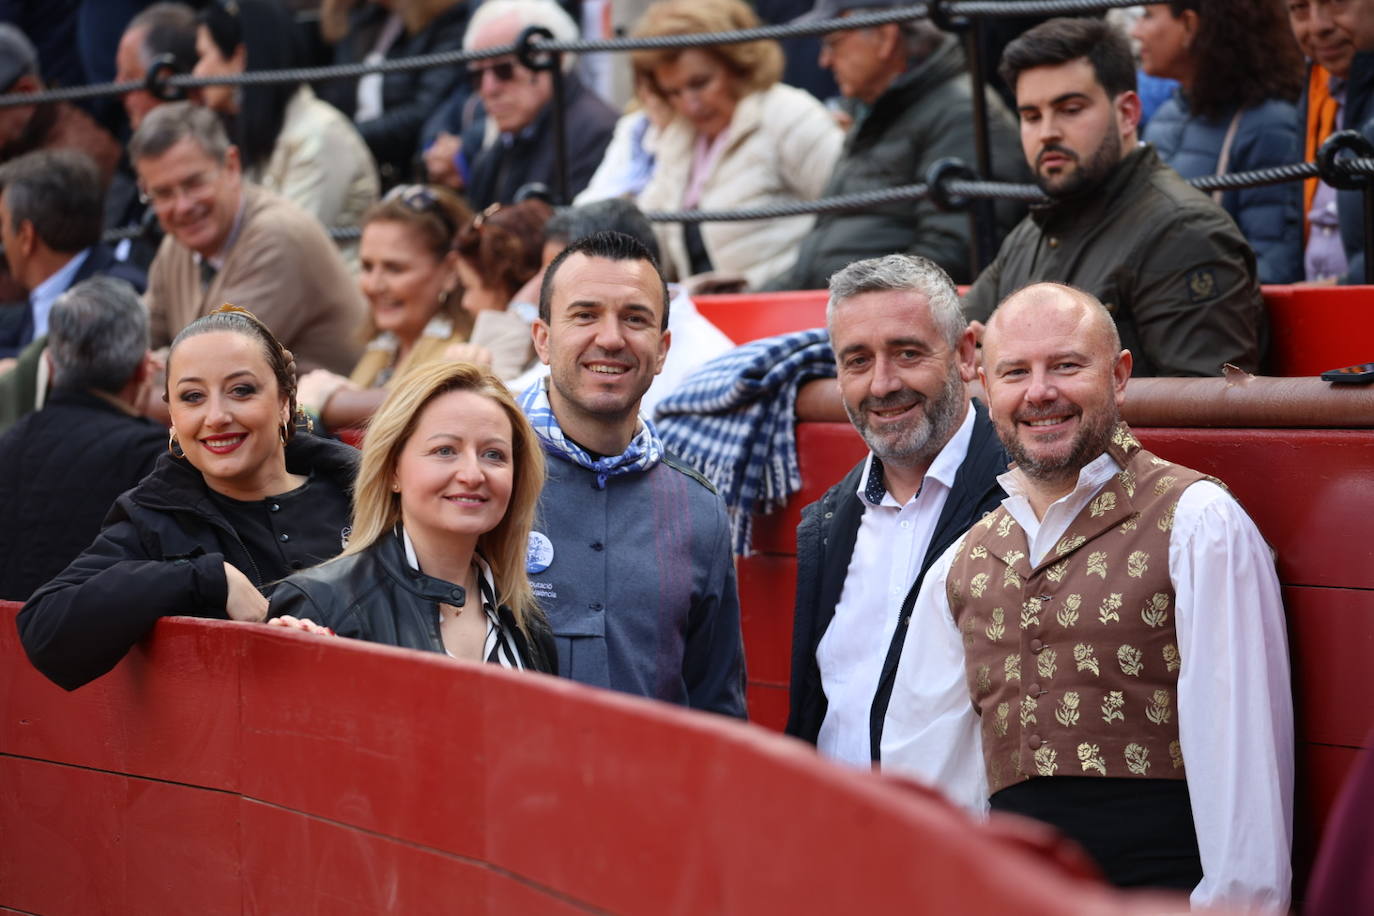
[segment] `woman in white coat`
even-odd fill
[[[743,209],[819,198],[840,153],[844,134],[822,104],[805,91],[778,82],[784,65],[781,48],[771,40],[713,47],[635,52],[632,57],[636,75],[673,108],[675,115],[656,143],[654,175],[638,200],[645,211]],[[747,222],[661,223],[656,225],[667,271],[678,279],[742,280],[745,288],[758,286],[795,260],[797,247],[815,220],[810,216]],[[634,30],[635,38],[753,28],[760,24],[754,12],[740,0],[659,0],[646,11]]]

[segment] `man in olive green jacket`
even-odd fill
[[[983,322],[1006,295],[1032,282],[1053,281],[1086,289],[1104,303],[1115,318],[1123,343],[1135,356],[1135,375],[1215,376],[1228,362],[1248,371],[1258,371],[1267,333],[1254,253],[1226,212],[1160,162],[1152,147],[1139,145],[1136,133],[1140,107],[1135,91],[1135,73],[1128,43],[1120,32],[1097,19],[1054,19],[1027,32],[1007,47],[1002,60],[1001,74],[1016,91],[1023,150],[1049,203],[1037,206],[1007,238],[994,262],[980,275],[962,302],[968,318]]]

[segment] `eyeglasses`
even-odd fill
[[[451,239],[456,233],[458,228],[454,222],[452,216],[434,189],[426,185],[416,184],[395,186],[383,198],[384,203],[397,202],[413,212],[420,214],[432,214],[440,220]]]
[[[481,86],[484,74],[490,72],[499,83],[511,82],[516,76],[516,65],[514,61],[503,60],[492,63],[478,64],[470,64],[466,72],[471,85],[475,89]]]
[[[140,189],[140,201],[145,204],[150,204],[156,210],[162,210],[174,204],[179,197],[183,196],[189,199],[198,200],[207,196],[215,190],[220,166],[194,174],[174,185]]]

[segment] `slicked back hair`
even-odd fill
[[[661,330],[667,330],[669,317],[669,293],[657,261],[643,244],[632,236],[619,232],[607,231],[597,233],[573,242],[552,261],[545,272],[540,291],[539,306],[539,317],[547,324],[551,319],[551,305],[555,279],[560,268],[569,257],[578,254],[591,258],[600,258],[613,261],[644,261],[651,265],[658,280],[662,298]]]
[[[1088,59],[1098,82],[1112,100],[1125,91],[1135,91],[1137,87],[1135,64],[1129,41],[1121,30],[1101,19],[1061,17],[1049,20],[1027,31],[1006,46],[997,72],[1014,93],[1021,72],[1040,67],[1062,65],[1078,59]]]
[[[132,286],[124,280],[98,275],[73,286],[56,300],[49,315],[48,350],[54,369],[54,390],[71,391],[95,390],[114,394],[124,388],[139,366],[148,348],[148,320],[146,311]]]

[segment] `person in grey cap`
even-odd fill
[[[954,156],[973,166],[975,162],[973,88],[957,38],[940,32],[928,19],[917,19],[868,28],[837,31],[825,35],[819,63],[832,71],[842,93],[857,109],[840,157],[822,196],[828,197],[922,182],[933,162]],[[958,282],[971,281],[970,247],[973,228],[968,213],[940,211],[930,200],[896,203],[819,216],[790,267],[767,282],[767,289],[824,289],[830,276],[855,261],[896,252],[918,255],[934,261]],[[1024,182],[1027,173],[1018,149],[1015,122],[999,98],[989,90],[986,94],[991,132],[993,179]],[[821,0],[803,20],[832,19],[885,8],[871,0]],[[1005,201],[996,207],[999,239],[1020,218],[1020,205]]]

